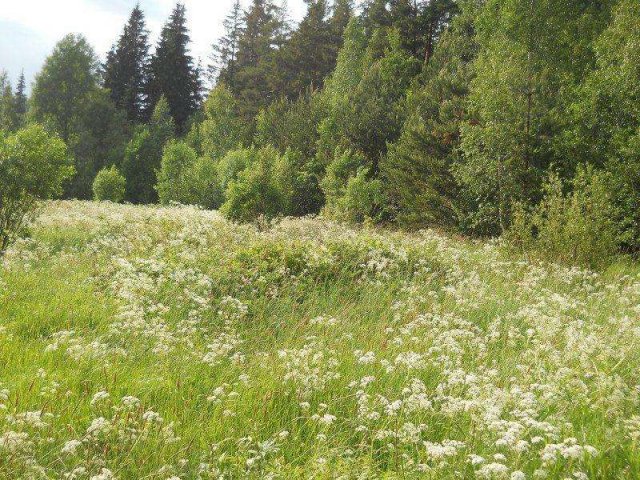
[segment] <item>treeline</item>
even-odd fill
[[[38,122],[61,135],[73,156],[77,173],[64,189],[67,197],[90,198],[94,192],[119,192],[113,199],[141,203],[176,201],[220,209],[233,220],[321,213],[340,220],[389,224],[407,228],[437,227],[485,237],[506,234],[514,244],[529,250],[553,251],[556,258],[593,264],[618,251],[640,250],[640,4],[637,0],[369,0],[356,12],[350,0],[307,0],[307,16],[293,29],[285,12],[270,0],[253,0],[245,11],[237,1],[225,22],[225,34],[213,48],[212,64],[203,69],[191,58],[184,6],[177,4],[151,55],[143,12],[137,6],[103,66],[98,64],[93,51],[82,36],[66,36],[57,46],[36,79],[27,107],[23,80],[14,95],[4,76],[0,120],[4,129],[16,129],[25,122]],[[204,95],[203,76],[209,75],[217,85]]]

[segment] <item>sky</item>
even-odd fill
[[[101,60],[119,36],[126,21],[137,0],[0,0],[0,70],[6,70],[14,85],[23,68],[29,84],[57,42],[68,33],[81,33],[89,40]],[[212,45],[222,34],[222,22],[231,9],[234,0],[183,0],[187,10],[188,25],[191,31],[191,51],[194,58],[202,60],[203,65],[207,65]],[[173,9],[176,0],[139,0],[141,7],[145,13],[151,44],[155,45],[161,28]],[[305,12],[304,0],[287,0],[289,16],[294,22],[300,20]],[[247,6],[251,0],[242,0],[243,6]]]

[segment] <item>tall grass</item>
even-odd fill
[[[317,219],[286,220],[262,229],[230,224],[215,213],[186,208],[162,208],[74,202],[50,203],[27,239],[8,251],[0,276],[0,478],[138,479],[279,478],[513,478],[637,478],[640,474],[638,443],[640,436],[640,276],[635,265],[617,265],[602,274],[511,258],[496,244],[467,243],[427,231],[414,235],[351,229]]]

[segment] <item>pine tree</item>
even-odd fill
[[[145,91],[147,80],[148,56],[148,33],[145,27],[144,15],[138,3],[132,11],[128,21],[117,43],[107,55],[107,59],[103,68],[104,72],[104,86],[110,90],[110,95],[115,104],[126,112],[128,120],[141,123],[146,117],[146,104]]]
[[[17,114],[20,116],[20,120],[21,124],[24,123],[24,118],[27,112],[27,106],[26,83],[25,77],[23,69],[19,78],[15,95],[15,106]]]
[[[462,125],[469,121],[467,98],[473,75],[472,63],[477,53],[473,26],[476,10],[472,8],[457,18],[439,43],[432,61],[424,66],[423,71],[408,96],[407,109],[409,113],[398,141],[389,146],[389,152],[382,162],[381,167],[385,191],[394,220],[402,226],[416,228],[434,226],[454,228],[458,226],[461,196],[451,168],[458,160]]]
[[[243,19],[243,14],[241,9],[240,0],[235,0],[231,13],[227,17],[224,22],[225,34],[218,40],[218,44],[213,46],[214,53],[213,58],[214,62],[208,69],[210,76],[220,82],[232,88],[235,81],[235,77],[237,68],[236,64],[238,55],[239,43],[244,28]]]
[[[185,133],[190,118],[197,110],[200,104],[202,87],[200,77],[200,72],[189,53],[189,45],[190,39],[186,25],[185,8],[183,4],[177,4],[169,19],[163,28],[157,48],[150,62],[150,77],[148,92],[150,108],[155,108],[157,102],[161,96],[165,96],[178,133]]]
[[[338,53],[343,44],[344,33],[350,20],[353,15],[353,0],[335,0],[332,9],[332,14],[329,21],[332,31],[333,38],[332,42],[334,50],[334,54],[337,58]]]

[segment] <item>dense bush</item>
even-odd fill
[[[324,196],[319,184],[322,174],[322,167],[315,158],[308,159],[298,151],[290,149],[276,159],[274,167],[274,176],[277,187],[287,199],[288,208],[287,215],[300,216],[319,213],[324,202]]]
[[[366,159],[362,154],[347,150],[341,154],[337,154],[326,170],[326,174],[322,182],[322,186],[326,199],[324,214],[328,217],[344,221],[357,222],[378,218],[383,204],[382,184],[379,179],[372,179],[369,174],[369,170],[365,167]]]
[[[225,193],[226,200],[221,210],[228,218],[239,221],[251,221],[263,216],[268,219],[285,214],[288,210],[288,199],[286,193],[279,188],[274,171],[274,166],[279,160],[278,152],[272,147],[250,151],[251,162],[245,169],[238,173],[236,178],[230,181]]]
[[[61,194],[63,182],[73,174],[74,170],[70,162],[65,144],[58,137],[50,135],[40,125],[32,125],[10,136],[6,136],[0,131],[0,256],[4,253],[8,246],[20,235],[33,216],[39,200],[51,198]]]
[[[197,159],[196,152],[184,142],[176,141],[170,141],[164,148],[160,169],[157,175],[158,181],[156,188],[160,202],[166,204],[173,202],[184,203],[189,203],[189,184],[186,173],[190,169]]]
[[[609,190],[610,182],[607,174],[593,171],[589,168],[580,168],[572,184],[570,193],[563,193],[564,184],[556,174],[552,174],[544,185],[544,197],[538,206],[529,213],[520,206],[514,209],[514,223],[505,237],[513,244],[544,259],[596,268],[607,264],[615,253],[620,239],[620,230],[617,220],[617,213]]]
[[[225,192],[231,181],[235,180],[240,172],[246,169],[250,164],[254,162],[256,154],[256,150],[251,148],[241,148],[228,152],[218,163],[218,176],[220,188]]]
[[[100,170],[94,180],[92,188],[95,200],[102,201],[110,201],[115,203],[119,203],[123,201],[125,196],[126,180],[114,165],[110,167]]]

